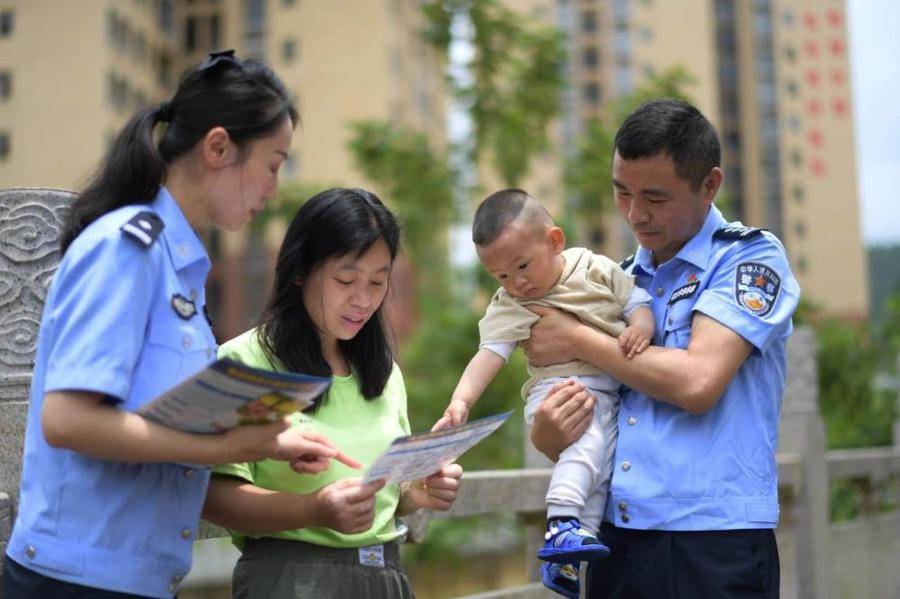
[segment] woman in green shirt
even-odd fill
[[[299,210],[289,227],[277,260],[274,288],[259,326],[222,345],[219,354],[259,367],[333,377],[332,387],[309,411],[293,416],[292,425],[323,434],[365,468],[397,437],[409,433],[405,386],[387,339],[382,307],[399,243],[399,230],[392,214],[374,194],[360,189],[331,189],[315,195]],[[244,552],[234,571],[233,596],[237,598],[319,597],[412,597],[412,591],[399,563],[397,541],[404,533],[394,519],[421,507],[446,511],[454,501],[462,471],[458,465],[448,466],[429,478],[406,485],[384,486],[383,480],[363,486],[357,472],[340,462],[317,474],[296,475],[289,464],[266,460],[218,467],[209,488],[203,518],[232,530],[235,544]]]

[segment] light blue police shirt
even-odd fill
[[[635,275],[637,284],[649,292],[656,321],[655,344],[662,347],[686,348],[690,342],[693,313],[700,312],[738,333],[754,348],[714,407],[705,414],[695,415],[623,386],[618,422],[619,434],[605,519],[619,527],[676,531],[775,528],[779,514],[775,452],[786,365],[786,342],[792,330],[791,318],[801,294],[780,241],[769,233],[726,222],[719,210],[712,206],[701,229],[670,261],[654,267],[651,252],[640,247],[628,271]]]
[[[78,389],[104,394],[118,409],[132,411],[206,365],[215,357],[216,343],[205,315],[205,283],[211,265],[203,245],[168,191],[163,187],[151,204],[125,206],[101,217],[85,229],[68,248],[53,279],[43,312],[30,397],[18,514],[6,554],[24,567],[53,578],[98,588],[157,597],[171,597],[190,568],[193,544],[210,472],[173,464],[119,463],[92,458],[70,450],[49,447],[41,431],[41,410],[45,392]],[[144,236],[144,243],[120,229],[148,209],[158,215],[164,226],[157,240]]]

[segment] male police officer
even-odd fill
[[[656,324],[655,345],[631,360],[624,358],[616,341],[561,312],[535,307],[542,317],[525,346],[532,363],[543,364],[579,359],[595,364],[622,381],[618,444],[602,536],[612,553],[608,560],[592,563],[587,575],[588,597],[778,597],[779,565],[774,533],[779,514],[775,457],[779,414],[785,377],[785,347],[800,293],[780,241],[768,232],[727,222],[712,203],[723,179],[718,135],[698,109],[682,101],[658,100],[645,103],[628,117],[616,135],[613,178],[616,205],[639,241],[638,251],[623,265],[651,295]],[[570,384],[551,393],[536,416],[531,440],[552,459],[581,433],[592,402]]]

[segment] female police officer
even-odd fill
[[[287,155],[298,116],[282,83],[268,67],[255,61],[240,62],[231,52],[216,53],[183,79],[171,101],[138,111],[122,129],[93,179],[68,212],[62,236],[63,256],[45,304],[30,398],[19,509],[4,565],[3,588],[5,597],[171,597],[190,567],[192,544],[209,478],[208,469],[178,465],[252,461],[267,457],[288,460],[299,470],[320,471],[338,453],[324,438],[287,430],[286,423],[240,427],[221,436],[192,435],[155,425],[132,413],[136,408],[205,366],[215,355],[215,342],[205,314],[205,282],[211,264],[196,231],[211,225],[234,232],[244,224],[275,194],[278,170]]]

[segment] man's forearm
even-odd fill
[[[580,359],[602,369],[624,384],[647,395],[693,413],[702,413],[712,408],[750,351],[751,347],[734,333],[708,318],[700,317],[704,319],[694,331],[694,335],[704,337],[700,342],[690,344],[686,349],[650,347],[632,359],[624,357],[615,340],[609,336],[588,327],[579,327],[577,351]]]

